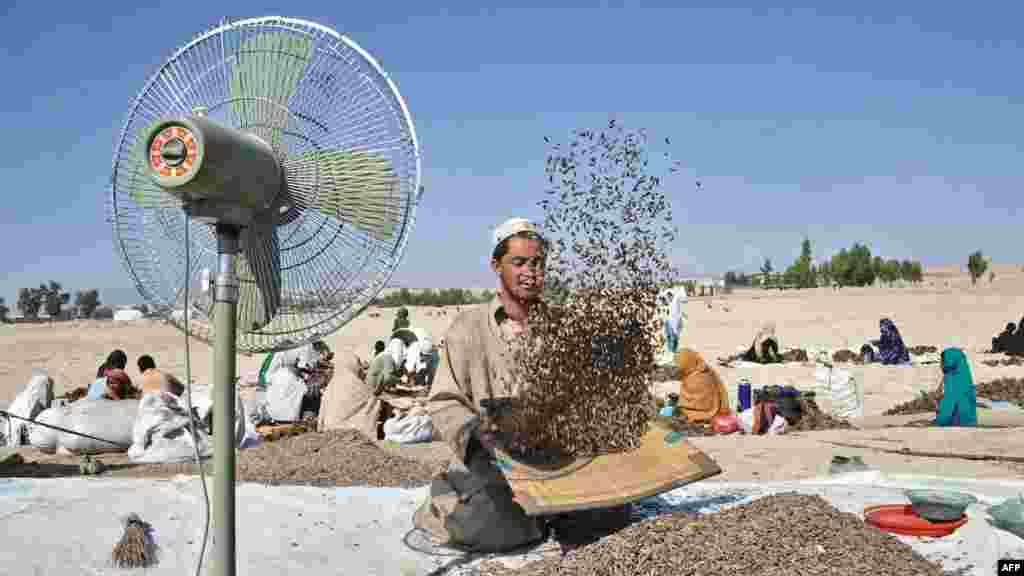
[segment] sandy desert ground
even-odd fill
[[[712,298],[692,298],[687,308],[690,320],[683,344],[697,350],[710,362],[748,346],[759,326],[766,321],[775,322],[783,347],[858,347],[869,339],[878,337],[878,319],[885,316],[894,319],[907,345],[959,346],[970,356],[976,381],[1021,374],[1021,367],[990,367],[980,364],[993,336],[1009,321],[1019,321],[1024,314],[1024,270],[1019,266],[996,266],[996,280],[990,284],[986,278],[973,288],[966,273],[955,267],[929,270],[924,283],[916,287],[795,290],[782,291],[750,289]],[[76,321],[51,324],[0,325],[0,405],[10,401],[29,379],[33,368],[45,368],[55,380],[55,393],[90,384],[99,363],[115,348],[124,349],[130,357],[129,374],[138,376],[135,359],[144,352],[154,356],[159,366],[183,377],[185,369],[185,336],[175,328],[160,321],[145,320],[136,322]],[[941,372],[935,367],[871,367],[853,369],[864,383],[867,413],[878,413],[897,402],[911,399],[918,390],[936,385]],[[394,316],[394,309],[371,309],[326,339],[332,349],[350,349],[366,359],[374,341],[388,335]],[[756,385],[789,383],[798,386],[813,379],[813,367],[789,364],[737,369],[719,368],[724,379],[732,385],[740,375],[749,375]],[[458,312],[454,309],[410,307],[411,321],[439,338]],[[212,347],[192,339],[191,368],[193,382],[208,383],[211,376]],[[238,375],[258,370],[263,357],[239,355]]]
[[[726,296],[691,299],[687,309],[690,321],[684,344],[701,352],[710,363],[748,345],[762,322],[774,321],[783,347],[858,347],[867,340],[878,337],[878,320],[888,316],[896,322],[907,345],[958,346],[968,353],[976,383],[1004,376],[1020,377],[1024,367],[990,367],[981,363],[992,338],[1009,321],[1019,321],[1024,314],[1024,268],[1017,266],[995,266],[996,279],[990,283],[986,277],[973,287],[966,273],[957,266],[929,270],[923,283],[915,287],[822,289],[798,291],[741,290]],[[184,336],[176,328],[158,321],[145,320],[136,322],[88,321],[0,327],[0,406],[8,403],[27,382],[34,368],[45,368],[55,380],[55,393],[86,385],[94,378],[96,367],[113,348],[123,348],[130,356],[129,374],[139,376],[134,364],[138,354],[153,354],[159,366],[183,376],[185,363]],[[865,413],[871,416],[915,397],[919,391],[937,386],[941,373],[937,365],[912,367],[853,367],[865,391]],[[349,348],[366,359],[373,342],[389,333],[395,310],[372,309],[326,339],[333,349]],[[748,368],[717,368],[731,389],[740,376],[749,376],[756,386],[776,384],[806,386],[814,382],[814,366],[786,364]],[[727,438],[693,439],[725,468],[743,468],[743,477],[756,477],[757,462],[734,456],[735,440]],[[440,338],[458,311],[411,307],[410,320]],[[191,361],[193,382],[209,383],[213,348],[193,339]],[[1020,465],[961,464],[962,475],[1019,475]],[[941,434],[942,449],[972,448],[978,440],[969,434]],[[262,358],[258,356],[239,356],[239,376],[259,369]],[[788,441],[798,453],[822,449],[820,443],[806,441],[807,433]],[[817,473],[823,462],[794,463],[790,471],[801,476]],[[874,454],[875,461],[904,460],[899,456]],[[745,443],[768,443],[767,438],[744,438]],[[950,462],[937,462],[935,472],[955,465]],[[900,429],[915,437],[925,432]],[[994,437],[1002,433],[976,431]],[[840,431],[830,431],[834,437],[845,434]],[[889,430],[873,437],[892,435]]]

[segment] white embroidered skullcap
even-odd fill
[[[493,243],[495,247],[503,241],[512,236],[521,232],[532,232],[539,235],[539,233],[535,225],[530,221],[524,218],[511,218],[503,223],[495,229],[493,236]]]

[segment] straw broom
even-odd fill
[[[152,528],[150,524],[144,521],[136,514],[132,513],[123,519],[125,530],[121,538],[112,551],[112,560],[115,566],[122,568],[130,568],[147,567],[156,563],[156,546],[152,536]]]

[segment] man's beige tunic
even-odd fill
[[[343,430],[350,429],[357,430],[370,439],[377,439],[377,424],[382,406],[382,402],[373,386],[360,377],[360,363],[357,355],[349,350],[341,350],[335,355],[335,374],[323,395],[318,424],[318,430]]]
[[[447,473],[433,482],[430,499],[416,514],[416,525],[439,538],[490,551],[500,551],[518,547],[542,537],[541,521],[527,516],[522,508],[513,501],[512,492],[500,471],[489,460],[489,455],[478,452],[465,464],[467,444],[474,431],[472,424],[480,414],[480,399],[515,396],[520,392],[518,385],[508,379],[514,335],[499,299],[495,298],[492,302],[463,312],[455,319],[447,332],[441,358],[429,397],[429,408],[436,433],[452,448],[455,457]]]

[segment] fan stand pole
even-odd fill
[[[236,316],[239,294],[239,282],[235,271],[236,256],[239,251],[239,228],[218,223],[216,229],[218,248],[218,272],[215,283],[214,326],[215,331],[213,380],[214,384],[213,406],[214,438],[214,503],[213,507],[214,535],[212,574],[216,576],[236,576],[235,507],[235,426]]]

